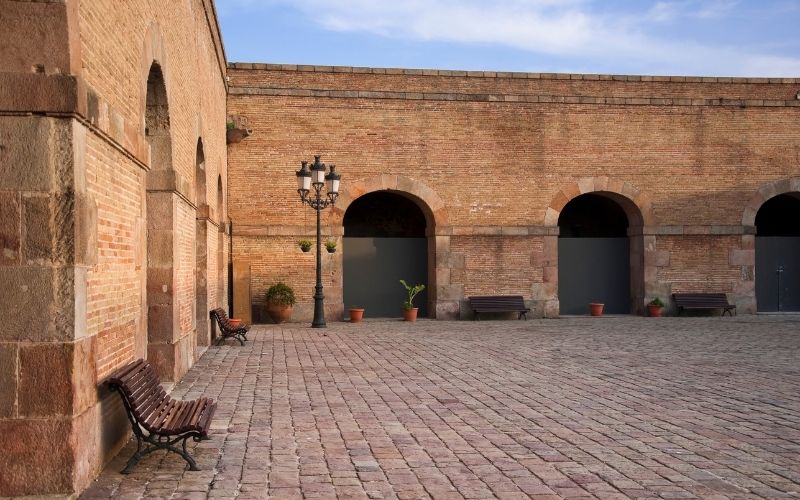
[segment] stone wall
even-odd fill
[[[151,357],[165,380],[177,381],[195,361],[197,343],[208,344],[207,329],[198,335],[196,316],[196,218],[204,221],[209,249],[205,270],[210,289],[205,307],[226,306],[226,238],[219,230],[226,217],[223,203],[199,204],[194,190],[196,146],[201,139],[205,149],[206,199],[217,200],[219,180],[227,192],[225,128],[226,114],[225,61],[212,4],[207,0],[180,1],[166,10],[159,1],[0,1],[0,7],[0,205],[0,315],[8,319],[0,335],[0,496],[68,494],[83,490],[130,433],[119,399],[100,384],[112,370],[139,357]],[[148,75],[154,62],[163,72],[167,133],[171,146],[166,156],[152,154],[145,118]],[[148,328],[148,265],[163,258],[173,263],[166,284],[176,312],[174,325],[163,331]],[[148,215],[150,192],[157,192],[175,212],[167,255],[152,249],[154,219]]]
[[[632,312],[641,312],[647,299],[677,291],[706,289],[727,292],[743,311],[754,311],[752,260],[753,223],[743,224],[743,216],[759,189],[777,183],[788,184],[798,175],[800,144],[800,79],[652,77],[442,71],[256,64],[231,64],[229,113],[245,117],[254,135],[229,150],[230,180],[237,188],[228,205],[234,225],[234,259],[246,267],[251,260],[251,296],[259,302],[267,285],[283,277],[292,262],[290,282],[302,291],[300,311],[308,311],[310,298],[304,292],[313,285],[313,258],[301,258],[295,240],[313,235],[313,211],[298,204],[293,173],[301,161],[320,153],[342,173],[343,201],[374,190],[390,189],[422,199],[441,199],[441,208],[419,203],[427,212],[441,211],[437,222],[429,227],[433,262],[429,278],[437,318],[465,316],[465,297],[476,294],[522,294],[539,315],[558,315],[557,250],[558,214],[571,199],[588,192],[604,193],[626,206],[631,222]],[[324,232],[341,234],[342,207],[324,219]],[[341,291],[332,281],[326,291],[341,311]]]

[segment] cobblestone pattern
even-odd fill
[[[179,398],[212,397],[220,401],[210,440],[198,444],[192,451],[203,471],[189,472],[178,455],[157,453],[142,461],[135,472],[127,477],[118,473],[133,450],[129,444],[82,497],[218,498],[493,498],[769,498],[796,497],[800,491],[800,317],[748,317],[732,318],[570,318],[555,320],[458,322],[422,321],[413,324],[391,321],[368,321],[355,326],[337,322],[324,331],[297,327],[256,327],[247,346],[230,345],[210,348],[172,393]]]

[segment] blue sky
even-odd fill
[[[216,0],[228,62],[245,62],[473,70],[654,75],[749,76],[800,77],[800,0],[392,0]]]

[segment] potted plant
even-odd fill
[[[325,247],[329,254],[330,253],[335,253],[337,245],[336,241],[334,240],[327,240],[325,243]]]
[[[305,253],[309,252],[312,246],[312,242],[308,240],[303,239],[298,242],[300,249]]]
[[[279,324],[291,319],[292,310],[292,306],[297,302],[292,288],[282,282],[278,282],[270,287],[266,294],[267,312],[274,323]]]
[[[228,120],[226,123],[226,144],[235,144],[240,142],[251,134],[252,130],[241,126],[237,126],[236,122],[232,120]]]
[[[405,288],[407,292],[407,300],[402,303],[404,314],[404,321],[416,321],[418,310],[413,303],[414,297],[425,289],[425,284],[417,284],[413,286],[408,285],[405,281],[401,279],[399,281]]]
[[[590,308],[590,312],[591,316],[601,316],[603,313],[604,304],[602,303],[591,303],[589,304]]]
[[[349,310],[350,318],[350,323],[356,323],[360,322],[363,318],[364,312],[364,308],[357,305],[351,305]]]
[[[647,304],[649,316],[654,317],[661,317],[663,314],[663,310],[665,306],[664,302],[658,297],[656,297]]]

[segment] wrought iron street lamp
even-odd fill
[[[307,204],[316,211],[316,283],[314,297],[314,315],[312,323],[312,328],[322,328],[326,327],[324,315],[324,299],[321,275],[321,210],[334,205],[339,193],[339,187],[341,176],[335,172],[335,165],[330,165],[330,170],[326,175],[326,165],[320,161],[320,156],[316,154],[314,162],[309,169],[308,162],[302,161],[300,170],[296,172],[298,187],[297,191],[300,196],[301,202]],[[328,186],[326,196],[322,195],[323,184]]]

